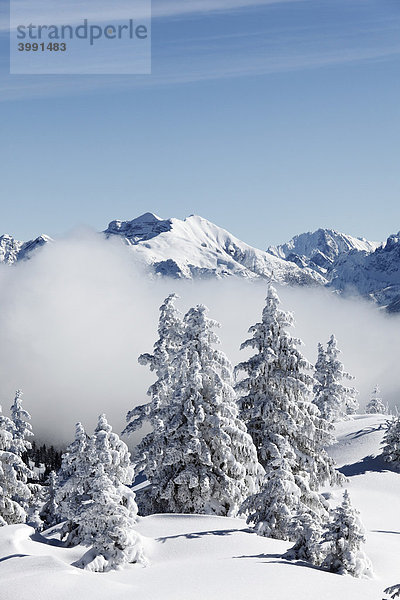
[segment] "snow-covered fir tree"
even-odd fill
[[[17,389],[15,396],[14,401],[10,409],[12,422],[13,422],[14,426],[12,451],[21,456],[29,450],[31,449],[32,445],[29,439],[33,434],[31,423],[30,425],[31,416],[28,411],[22,407],[22,391]]]
[[[293,476],[294,456],[289,449],[286,455],[292,455],[292,462],[285,458],[276,458],[271,463],[260,492],[249,497],[242,505],[241,511],[248,514],[248,523],[254,523],[256,534],[283,540],[288,539],[293,531],[293,516],[299,511],[301,492]]]
[[[67,448],[65,452],[62,456],[62,463],[56,479],[54,501],[57,505],[60,522],[66,521],[61,531],[61,538],[66,540],[66,545],[70,546],[78,544],[82,541],[82,532],[77,520],[77,516],[82,509],[84,503],[87,497],[87,479],[89,467],[88,446],[88,438],[81,423],[77,423],[75,430],[75,439]]]
[[[78,567],[101,572],[120,568],[129,563],[140,562],[145,562],[142,544],[140,537],[134,529],[136,522],[136,510],[132,510],[132,503],[128,506],[124,504],[124,495],[119,488],[112,483],[111,478],[106,474],[102,464],[98,463],[94,468],[88,481],[89,485],[89,498],[85,506],[85,510],[80,514],[79,520],[85,533],[83,544],[92,546],[76,564]]]
[[[152,505],[162,512],[202,513],[220,515],[235,515],[246,496],[259,490],[260,482],[264,472],[257,460],[256,450],[243,422],[238,418],[237,399],[232,384],[232,367],[225,355],[213,347],[219,340],[213,329],[219,325],[206,317],[207,309],[201,305],[189,310],[184,318],[182,339],[171,364],[169,380],[172,395],[170,401],[159,414],[159,428],[154,439],[158,445],[152,450],[153,464],[148,467],[146,473],[150,473]]]
[[[322,540],[323,527],[324,521],[319,518],[317,514],[304,513],[296,517],[293,525],[296,535],[296,544],[284,554],[283,558],[287,560],[299,560],[308,562],[316,566],[320,566],[324,560],[325,556]]]
[[[376,385],[371,393],[370,400],[366,407],[366,413],[371,414],[386,414],[387,409],[381,397],[379,385]]]
[[[140,538],[134,529],[137,519],[137,507],[134,493],[128,486],[132,484],[134,473],[130,460],[130,454],[126,445],[112,430],[104,415],[100,415],[97,427],[87,446],[87,459],[83,465],[86,472],[85,483],[85,499],[73,519],[79,528],[80,542],[91,547],[77,564],[77,566],[96,571],[105,571],[121,567],[128,563],[144,561],[143,550]]]
[[[128,424],[123,433],[130,434],[140,429],[146,424],[152,429],[142,440],[136,448],[134,456],[135,470],[139,472],[143,471],[149,482],[153,484],[153,488],[149,490],[143,503],[143,512],[150,513],[162,511],[162,506],[157,505],[153,491],[157,479],[160,466],[168,441],[165,432],[164,421],[168,421],[167,414],[172,408],[173,384],[172,385],[173,362],[177,352],[181,345],[184,327],[180,314],[175,307],[176,294],[170,294],[161,305],[158,330],[159,338],[155,344],[153,354],[142,354],[139,358],[139,363],[143,365],[149,365],[150,369],[155,372],[157,379],[150,387],[147,393],[151,399],[147,404],[137,406],[127,414]],[[174,418],[172,413],[169,418]]]
[[[361,549],[365,541],[365,531],[358,512],[351,504],[349,495],[346,489],[343,496],[343,502],[333,512],[332,517],[323,536],[323,541],[328,544],[327,554],[322,564],[322,567],[332,572],[342,574],[348,574],[354,577],[372,576],[372,565],[369,559]]]
[[[160,381],[162,381],[167,377],[171,361],[180,345],[183,333],[183,324],[181,315],[175,306],[175,302],[178,298],[177,294],[171,293],[164,301],[159,310],[160,311],[158,330],[159,338],[154,345],[153,355],[146,353],[139,356],[138,362],[143,365],[149,365],[151,371],[155,371],[158,378],[156,383],[151,386],[148,392],[148,396],[153,396],[156,389]]]
[[[37,530],[41,530],[43,525],[42,521],[39,514],[43,503],[44,491],[41,485],[36,482],[38,478],[37,474],[34,469],[27,456],[32,447],[32,444],[29,438],[34,436],[31,424],[30,425],[31,416],[27,410],[22,407],[22,390],[17,390],[15,396],[14,401],[10,408],[11,419],[14,426],[12,434],[13,442],[10,450],[20,457],[27,464],[28,468],[27,476],[29,480],[27,484],[31,495],[25,499],[21,499],[21,503],[27,514],[26,522]]]
[[[316,381],[314,385],[314,402],[318,407],[323,418],[332,423],[345,418],[349,415],[354,414],[358,409],[357,390],[343,385],[343,379],[351,380],[355,378],[345,372],[342,364],[338,357],[340,352],[337,346],[337,341],[334,335],[332,335],[325,350],[321,344],[318,345],[318,358],[315,366],[314,377]]]
[[[27,520],[27,513],[25,509],[32,497],[32,493],[27,483],[31,473],[29,469],[24,463],[20,455],[14,452],[16,446],[15,441],[17,438],[17,431],[12,420],[2,414],[0,406],[0,525],[23,523]]]
[[[391,467],[397,470],[400,470],[400,417],[398,416],[392,418],[388,423],[386,432],[382,442],[383,446],[382,456],[386,462],[390,463]]]
[[[44,503],[40,511],[40,517],[43,523],[44,528],[48,528],[59,523],[60,522],[60,518],[58,505],[56,501],[57,481],[57,476],[55,471],[51,471],[48,477],[45,488],[45,498]]]
[[[248,375],[236,385],[241,394],[239,403],[241,416],[245,422],[257,448],[259,459],[267,473],[262,491],[248,499],[242,509],[249,513],[248,522],[254,524],[258,533],[288,540],[292,535],[291,520],[297,514],[306,510],[320,514],[326,514],[326,503],[318,492],[319,486],[325,482],[338,483],[341,478],[324,448],[332,442],[331,427],[320,415],[318,410],[310,400],[310,389],[314,379],[305,372],[310,366],[298,349],[301,341],[292,337],[286,329],[294,325],[293,315],[279,309],[280,301],[274,288],[269,286],[261,321],[250,328],[251,337],[242,344],[241,348],[252,348],[257,352],[246,361],[237,365],[236,372],[243,371]],[[287,504],[284,508],[278,500],[281,493],[285,495]]]
[[[91,460],[94,458],[102,464],[106,474],[114,485],[123,487],[127,497],[127,504],[134,498],[134,494],[126,487],[131,485],[133,481],[135,473],[134,467],[131,461],[131,456],[127,446],[120,438],[117,433],[113,432],[111,426],[107,421],[106,417],[103,413],[99,418],[94,434],[90,441],[89,446]]]

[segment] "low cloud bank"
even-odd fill
[[[105,411],[116,432],[120,432],[124,425],[126,412],[135,405],[146,401],[146,392],[154,376],[137,362],[138,354],[151,351],[157,335],[158,308],[165,296],[174,291],[182,297],[177,306],[184,312],[192,305],[203,303],[209,307],[211,317],[221,322],[220,334],[223,349],[233,363],[243,360],[245,353],[239,351],[240,344],[246,337],[248,327],[260,318],[265,294],[265,284],[234,280],[188,282],[169,280],[151,281],[134,261],[133,254],[117,240],[105,240],[91,231],[80,231],[39,250],[31,260],[12,267],[0,265],[0,402],[7,413],[16,388],[23,388],[26,408],[31,412],[34,429],[38,439],[62,445],[68,443],[73,436],[75,422],[81,420],[89,430],[93,429],[98,414]],[[305,288],[279,288],[283,308],[295,312],[296,326],[292,333],[304,341],[303,352],[311,362],[315,362],[317,341],[327,342],[332,332],[337,336],[346,370],[356,376],[354,384],[360,391],[360,405],[365,406],[372,387],[379,382],[384,398],[392,407],[400,402],[400,386],[398,334],[400,318],[387,315],[362,300],[340,298],[325,290]]]

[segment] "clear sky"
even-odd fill
[[[84,223],[102,230],[112,218],[131,219],[149,210],[165,218],[199,214],[222,226],[250,244],[260,247],[285,241],[297,233],[327,226],[355,235],[380,240],[400,229],[400,5],[399,0],[153,0],[153,74],[149,76],[9,76],[6,14],[2,20],[0,113],[1,191],[0,230],[25,240],[43,232],[55,236]]]

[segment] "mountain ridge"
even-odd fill
[[[101,234],[107,239],[118,238],[135,254],[135,258],[155,277],[168,277],[182,279],[223,278],[233,276],[251,280],[262,279],[283,284],[309,286],[325,286],[344,294],[357,294],[370,299],[390,312],[398,312],[400,308],[400,233],[390,235],[385,243],[375,242],[341,233],[331,229],[319,229],[313,232],[302,233],[285,243],[262,250],[251,246],[224,229],[198,215],[192,215],[182,220],[175,218],[164,219],[148,211],[132,220],[113,220]],[[4,233],[0,238],[0,262],[10,265],[30,258],[37,249],[55,241],[43,234],[27,242],[21,242]]]
[[[374,251],[383,244],[380,242],[369,241],[364,238],[356,237],[336,231],[337,230],[320,228],[315,231],[304,233],[294,236],[290,241],[284,244],[276,246],[268,246],[267,252],[296,264],[314,269],[321,273],[326,273],[339,256],[355,250],[369,253]]]

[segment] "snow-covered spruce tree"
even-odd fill
[[[128,563],[144,561],[142,546],[139,535],[133,530],[137,520],[137,507],[134,493],[127,486],[132,484],[134,471],[130,461],[130,455],[126,444],[113,432],[104,415],[101,415],[94,434],[87,446],[86,479],[86,489],[85,500],[75,516],[75,520],[78,525],[82,543],[92,547],[75,565],[94,571],[105,571],[121,567]]]
[[[32,442],[28,439],[34,435],[30,424],[31,416],[28,411],[22,407],[22,390],[17,390],[15,396],[14,401],[10,409],[11,417],[14,427],[12,435],[13,439],[11,451],[22,458],[29,470],[26,476],[31,480],[27,484],[30,491],[30,496],[26,499],[21,499],[21,503],[27,514],[26,522],[37,530],[42,530],[43,523],[39,515],[44,499],[44,491],[41,485],[35,481],[38,477],[29,460],[28,454],[32,447]]]
[[[98,423],[90,443],[90,447],[91,461],[93,457],[103,465],[105,473],[109,476],[112,483],[117,486],[121,486],[121,490],[126,494],[126,505],[134,498],[134,493],[127,487],[132,484],[135,474],[134,467],[131,461],[131,456],[127,446],[112,429],[111,425],[107,421],[106,416],[103,414],[99,416]]]
[[[151,398],[150,402],[136,407],[127,414],[128,424],[123,433],[128,435],[140,429],[146,424],[151,427],[151,432],[144,436],[135,451],[133,458],[136,472],[143,471],[146,477],[153,487],[142,494],[142,513],[149,514],[162,511],[163,507],[155,502],[156,495],[153,493],[159,470],[168,441],[165,431],[164,424],[167,412],[171,410],[173,390],[171,379],[173,371],[172,364],[177,351],[181,345],[183,333],[183,323],[179,312],[175,307],[176,294],[170,294],[161,305],[158,330],[159,338],[155,344],[153,354],[142,354],[139,358],[139,363],[143,365],[149,365],[151,371],[155,372],[157,379],[150,387],[147,393]]]
[[[366,407],[366,413],[371,414],[386,414],[387,410],[385,405],[382,400],[380,393],[380,389],[378,385],[376,385],[371,393],[370,400]]]
[[[346,489],[343,496],[343,503],[333,511],[332,520],[328,523],[327,528],[323,536],[323,541],[328,543],[328,547],[327,554],[322,564],[322,567],[332,572],[342,574],[348,574],[354,577],[372,576],[372,566],[370,560],[361,549],[362,546],[365,542],[365,531],[360,519],[358,511],[352,507],[349,495]]]
[[[13,440],[12,451],[21,456],[29,450],[31,449],[32,445],[28,438],[33,436],[32,426],[29,422],[31,419],[31,415],[22,406],[22,391],[17,389],[15,396],[14,401],[10,409],[12,421],[14,425]]]
[[[31,499],[32,495],[27,483],[28,478],[31,474],[30,470],[24,463],[19,455],[12,451],[14,447],[14,437],[17,433],[14,424],[11,419],[2,414],[0,406],[0,525],[23,523],[26,521],[27,515],[25,508]]]
[[[292,539],[291,518],[305,510],[326,514],[326,503],[318,492],[319,486],[325,482],[338,483],[341,478],[324,448],[332,443],[331,426],[321,417],[317,408],[310,400],[310,390],[313,380],[305,371],[310,366],[298,349],[301,341],[293,338],[286,329],[294,324],[293,315],[279,309],[280,302],[275,289],[270,285],[261,321],[250,328],[251,337],[242,344],[241,348],[253,348],[257,353],[236,367],[236,372],[243,371],[248,376],[237,384],[237,388],[242,394],[239,401],[240,413],[257,448],[259,460],[266,470],[266,478],[261,492],[246,501],[242,509],[249,513],[248,522],[254,524],[259,533],[280,539]],[[285,510],[290,508],[290,514],[283,514],[279,498],[282,489],[286,490],[287,504]]]
[[[246,497],[259,490],[260,482],[264,472],[258,462],[256,450],[243,422],[238,418],[237,399],[232,384],[232,367],[225,355],[213,347],[219,340],[213,330],[219,324],[206,317],[207,308],[201,305],[189,310],[184,319],[184,331],[179,349],[176,353],[171,366],[170,383],[172,395],[170,403],[160,415],[162,428],[157,437],[158,446],[154,450],[156,465],[152,472],[151,491],[154,504],[161,512],[214,514],[234,516]]]
[[[40,517],[43,523],[44,528],[48,528],[60,523],[60,517],[57,503],[55,498],[57,489],[57,476],[55,471],[51,471],[48,477],[45,488],[45,500],[43,505],[40,511]]]
[[[82,533],[77,518],[87,497],[87,480],[89,467],[88,444],[88,438],[81,423],[77,423],[75,430],[75,439],[67,448],[62,457],[61,467],[56,477],[55,488],[54,501],[58,508],[59,522],[66,521],[61,531],[61,539],[65,539],[66,546],[72,546],[81,543],[82,539]]]
[[[286,458],[276,458],[271,462],[262,487],[259,493],[249,496],[241,507],[241,512],[248,514],[248,523],[254,523],[257,534],[278,539],[288,539],[293,529],[293,516],[299,511],[301,492],[293,476],[294,456],[289,448],[285,455],[293,457],[291,461]]]
[[[357,389],[344,386],[342,383],[343,379],[353,380],[355,378],[344,371],[343,365],[338,358],[340,351],[337,346],[337,340],[333,334],[327,344],[326,351],[320,343],[318,346],[318,358],[315,366],[314,377],[316,381],[314,385],[314,402],[318,407],[323,418],[332,423],[347,417],[347,415],[354,414],[358,408],[358,403],[355,396],[358,394]]]
[[[308,562],[316,566],[320,566],[325,558],[325,554],[322,542],[323,522],[316,514],[304,513],[295,518],[293,525],[296,536],[296,544],[284,554],[283,558],[287,560],[299,560]]]
[[[382,455],[385,461],[389,463],[395,470],[400,470],[400,417],[393,417],[388,423],[386,432],[382,442],[383,448]]]

